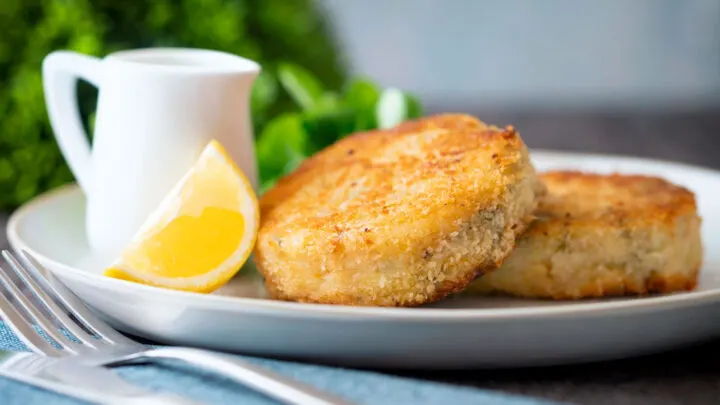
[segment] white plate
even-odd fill
[[[319,361],[356,366],[407,368],[480,368],[552,365],[620,358],[659,351],[720,336],[720,202],[720,172],[663,162],[626,158],[535,151],[533,156],[539,169],[574,168],[605,172],[645,173],[660,175],[697,192],[703,223],[706,257],[698,289],[693,292],[644,298],[600,300],[564,303],[502,298],[456,297],[427,308],[377,308],[288,303],[263,298],[263,288],[253,271],[246,271],[218,294],[206,295],[165,290],[103,277],[99,271],[109,258],[95,257],[89,253],[83,230],[84,196],[75,186],[65,187],[41,196],[15,212],[8,225],[8,235],[12,247],[29,251],[76,293],[92,305],[121,330],[162,342],[200,346],[243,353]],[[232,291],[240,297],[227,296]]]

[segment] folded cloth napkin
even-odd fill
[[[472,404],[495,405],[551,405],[547,402],[483,390],[395,377],[373,372],[359,371],[242,356],[248,360],[263,365],[277,372],[308,383],[358,404],[419,405],[429,404],[454,405]],[[130,366],[118,368],[118,373],[131,382],[151,389],[179,394],[207,404],[275,405],[277,402],[231,381],[226,380],[216,375],[175,363],[168,363],[168,367],[149,365]],[[0,377],[0,403],[4,405],[76,405],[84,403]],[[0,320],[0,350],[28,350]]]

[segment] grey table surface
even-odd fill
[[[631,405],[720,404],[720,339],[690,347],[644,357],[600,363],[526,369],[439,372],[433,371],[414,372],[400,371],[384,371],[404,376],[515,393],[580,405]],[[720,109],[715,111],[663,114],[575,114],[571,115],[538,113],[522,114],[484,112],[477,114],[482,118],[497,125],[514,124],[531,147],[571,151],[633,155],[670,160],[720,169],[720,161],[717,157],[720,144]],[[5,233],[1,232],[0,247],[7,248]],[[0,225],[5,228],[7,214],[0,214]]]

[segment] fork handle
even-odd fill
[[[203,405],[192,400],[171,394],[158,394],[154,395],[122,398],[111,400],[105,400],[98,404],[105,405]]]
[[[348,402],[314,388],[285,377],[241,359],[231,357],[218,353],[192,348],[164,347],[141,352],[131,357],[126,357],[127,361],[134,360],[169,359],[179,360],[219,374],[258,391],[289,405],[352,405]]]

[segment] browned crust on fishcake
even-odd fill
[[[630,227],[644,224],[669,223],[686,214],[696,214],[697,208],[694,194],[686,188],[671,183],[661,178],[651,176],[612,174],[607,175],[574,171],[553,171],[540,174],[540,178],[552,192],[541,200],[536,215],[550,220],[540,221],[529,229],[527,237],[539,233],[564,231],[568,226],[606,227]]]
[[[470,116],[459,114],[448,114],[407,122],[393,129],[360,133],[345,138],[308,159],[293,173],[281,180],[260,199],[261,223],[255,253],[255,261],[272,295],[279,299],[332,304],[389,306],[413,306],[435,301],[461,290],[482,271],[495,267],[511,250],[516,236],[530,220],[544,187],[538,182],[523,141],[514,129],[489,126]]]
[[[540,178],[547,185],[548,193],[541,201],[536,214],[538,218],[518,240],[517,247],[500,268],[471,284],[467,292],[490,294],[501,293],[536,298],[571,299],[684,291],[695,288],[703,252],[700,230],[701,223],[694,195],[691,191],[660,178],[649,176],[612,174],[608,175],[570,171],[541,173]]]

